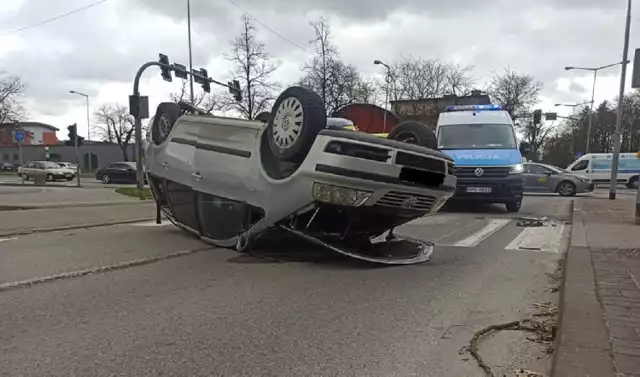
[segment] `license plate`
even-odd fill
[[[492,188],[490,187],[467,187],[466,191],[469,193],[490,193],[492,192]]]

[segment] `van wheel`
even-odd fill
[[[639,183],[639,176],[634,176],[630,178],[626,185],[628,188],[632,189],[637,188],[637,187]]]
[[[422,123],[412,120],[408,120],[400,123],[394,127],[387,137],[389,139],[421,146],[432,149],[437,149],[437,139],[435,133],[428,127]]]
[[[283,162],[300,163],[305,159],[318,133],[327,126],[325,105],[319,95],[307,88],[297,86],[288,88],[280,94],[273,106],[266,130],[265,130],[271,152],[277,159]]]
[[[522,199],[517,199],[519,200],[516,200],[505,203],[506,208],[508,213],[515,213],[519,212],[522,203]]]
[[[559,195],[564,196],[572,196],[576,195],[576,188],[575,184],[569,181],[562,181],[558,186],[557,191]]]
[[[159,104],[156,111],[151,128],[152,139],[155,144],[158,145],[162,144],[168,137],[177,120],[181,115],[181,110],[179,104],[172,102],[165,102]]]

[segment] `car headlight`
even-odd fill
[[[323,183],[314,182],[313,187],[313,196],[316,201],[346,206],[360,206],[370,197],[372,193],[367,191],[363,191],[341,187]]]
[[[518,174],[523,173],[524,169],[523,164],[516,164],[510,166],[510,170],[509,173],[512,174]]]

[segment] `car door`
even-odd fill
[[[539,165],[535,164],[527,164],[529,168],[526,178],[526,184],[529,191],[534,191],[543,192],[550,191],[548,187],[548,179],[551,174],[551,170]]]
[[[126,165],[125,164],[117,163],[113,163],[115,164],[110,164],[105,170],[104,174],[109,176],[112,182],[118,182],[122,181],[125,176],[126,169]]]

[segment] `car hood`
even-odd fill
[[[449,149],[451,150],[443,149],[440,151],[452,157],[458,167],[471,166],[498,166],[513,165],[522,163],[522,158],[520,152],[516,149]]]

